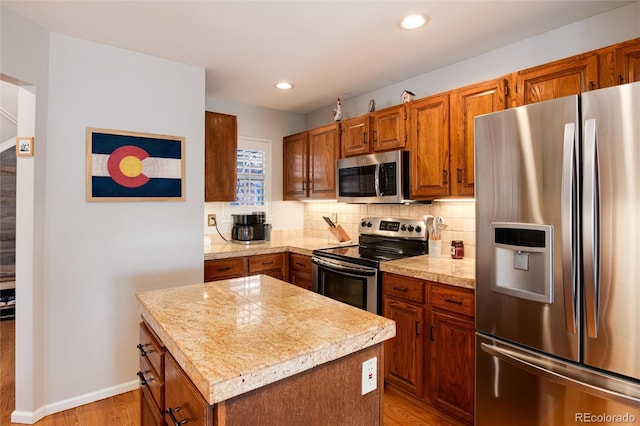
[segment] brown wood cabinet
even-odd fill
[[[451,141],[450,145],[451,159],[450,163],[451,179],[450,196],[473,196],[475,187],[474,150],[474,122],[476,116],[505,109],[507,105],[506,93],[508,85],[508,76],[495,79],[475,84],[455,90],[451,94],[450,128]]]
[[[164,415],[167,424],[172,425],[187,424],[195,426],[213,425],[213,406],[209,405],[175,361],[171,355],[167,354],[167,361],[165,365],[166,389],[165,388],[166,407]]]
[[[371,150],[369,141],[370,133],[370,119],[368,114],[347,119],[340,122],[341,151],[341,155],[343,158],[357,155],[369,154]]]
[[[372,138],[372,148],[374,152],[386,151],[405,148],[407,137],[406,126],[407,116],[405,104],[401,104],[370,113],[370,122]]]
[[[293,253],[289,253],[289,268],[290,272],[289,277],[289,282],[295,285],[308,290],[312,290],[312,265],[310,256]]]
[[[431,400],[433,405],[469,423],[473,423],[474,403],[474,380],[475,370],[474,363],[475,357],[474,292],[471,290],[432,283],[431,287],[432,297],[432,310],[430,338],[431,342]]]
[[[608,87],[638,81],[640,81],[640,39],[634,39],[598,50],[600,62],[600,87]]]
[[[141,322],[139,325],[139,342],[137,346],[140,355],[139,364],[140,368],[137,374],[140,381],[141,393],[141,423],[143,426],[152,425],[165,425],[162,419],[165,406],[164,396],[165,380],[164,370],[165,354],[165,350],[160,341],[145,323]]]
[[[424,396],[425,381],[424,370],[425,365],[424,352],[425,342],[424,338],[425,330],[425,309],[424,302],[425,286],[422,281],[384,273],[383,284],[383,316],[396,321],[396,337],[385,342],[385,380],[414,395],[420,397]]]
[[[450,180],[449,161],[449,94],[446,93],[425,98],[408,104],[409,127],[408,146],[410,153],[411,198],[417,200],[428,200],[436,197],[449,195]]]
[[[386,382],[470,424],[473,420],[475,357],[474,347],[475,335],[474,317],[475,303],[474,290],[456,287],[384,272],[383,277],[383,315],[396,321],[396,337],[385,342],[385,378]]]
[[[340,156],[340,142],[339,123],[329,125],[283,138],[283,200],[320,199],[332,199],[336,197],[335,162]]]
[[[237,151],[237,120],[235,116],[206,111],[205,118],[205,202],[222,201],[235,201],[236,195],[237,171],[236,167]]]
[[[286,253],[276,253],[270,254],[236,257],[222,259],[204,260],[204,282],[226,279],[248,276],[248,275],[265,274],[281,280],[288,276],[287,271],[287,263],[285,260]]]
[[[598,54],[594,52],[589,52],[520,71],[516,73],[516,84],[515,88],[517,104],[519,106],[589,91],[599,88],[599,69]]]

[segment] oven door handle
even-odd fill
[[[322,267],[359,277],[366,276],[373,276],[377,273],[377,269],[373,268],[361,267],[363,268],[355,267],[347,267],[339,264],[315,257],[312,257],[312,263]]]

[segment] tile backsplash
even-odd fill
[[[312,202],[304,204],[304,236],[318,238],[333,238],[327,229],[327,225],[321,216],[332,217],[332,213],[336,215],[337,221],[352,238],[357,241],[359,221],[364,217],[377,217],[382,216],[389,217],[416,218],[420,219],[427,214],[442,216],[449,227],[442,233],[443,252],[447,253],[452,240],[463,240],[465,248],[465,257],[475,258],[475,201],[440,202],[435,202],[431,204],[422,204],[416,203],[407,205],[373,204],[348,204],[332,202]]]

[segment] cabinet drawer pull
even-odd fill
[[[227,266],[223,267],[219,267],[218,270],[219,271],[227,271],[231,269],[231,267]]]
[[[172,423],[173,421],[173,426],[179,426],[185,424],[190,421],[188,420],[190,419],[185,419],[178,421],[175,416],[174,413],[180,411],[180,407],[175,407],[177,408],[168,408],[164,411],[170,416]]]
[[[448,303],[459,305],[462,305],[463,303],[462,301],[458,301],[453,299],[447,298],[445,298],[445,302]]]
[[[142,385],[146,385],[150,382],[154,380],[154,378],[153,377],[149,378],[146,378],[145,375],[146,374],[150,372],[151,371],[144,371],[146,372],[140,371],[139,370],[136,374],[140,379],[140,384]]]
[[[405,287],[394,286],[393,289],[397,291],[403,292],[407,292],[409,288]]]
[[[271,265],[275,263],[272,261],[268,261],[270,262],[262,262],[262,265]]]
[[[415,334],[416,336],[420,336],[419,325],[420,327],[420,323],[421,322],[417,321],[415,323]]]
[[[305,264],[300,262],[296,262],[295,265],[301,267],[305,267]]]
[[[458,168],[456,169],[457,173],[457,183],[461,184],[462,182],[462,169]]]
[[[433,342],[434,340],[434,333],[435,325],[432,325],[430,328],[430,341]]]
[[[151,343],[146,343],[148,344],[138,344],[136,347],[139,349],[141,357],[142,356],[148,356],[146,355],[154,351],[153,349],[145,350],[144,348],[151,345]]]

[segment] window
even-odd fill
[[[229,203],[233,210],[246,210],[247,212],[256,210],[255,207],[259,207],[259,210],[265,210],[269,203],[270,184],[269,165],[271,146],[271,141],[262,139],[243,137],[239,137],[238,141],[237,158],[237,170],[236,201]]]

